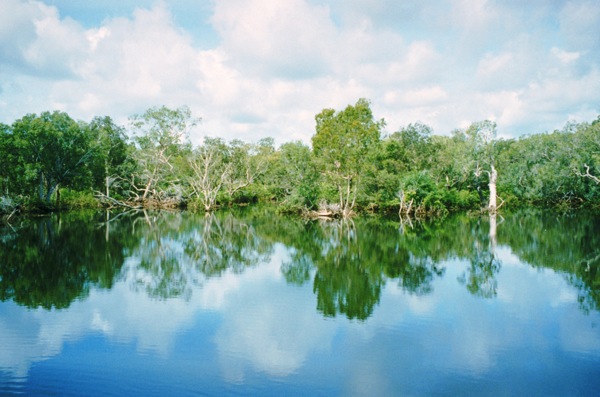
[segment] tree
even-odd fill
[[[89,125],[89,128],[92,139],[91,145],[94,151],[94,165],[93,174],[95,181],[94,185],[98,187],[102,186],[103,194],[110,198],[110,188],[113,183],[122,177],[120,175],[120,169],[127,159],[129,147],[128,146],[124,128],[116,125],[110,117],[95,117]]]
[[[467,138],[473,152],[473,159],[475,163],[475,176],[480,177],[481,173],[486,173],[489,178],[488,187],[489,185],[489,203],[486,209],[491,213],[495,213],[498,207],[497,202],[497,189],[496,187],[498,175],[495,165],[495,158],[494,141],[496,137],[496,123],[488,120],[473,123],[466,131]]]
[[[416,198],[407,182],[429,170],[433,157],[434,147],[431,136],[432,128],[422,123],[415,123],[402,128],[383,140],[381,144],[381,149],[369,160],[373,165],[368,180],[368,189],[375,202],[388,208],[400,204],[400,212],[409,210],[405,204]]]
[[[263,141],[263,143],[255,144],[251,144],[235,139],[230,142],[228,150],[227,160],[229,164],[229,169],[226,175],[224,187],[229,199],[233,199],[236,193],[254,183],[256,178],[263,174],[266,171],[268,164],[267,158],[262,155],[264,151],[268,151],[272,142]]]
[[[280,156],[280,161],[283,171],[279,183],[286,195],[286,200],[291,207],[303,207],[312,208],[316,206],[319,192],[318,187],[318,173],[312,157],[310,148],[299,141],[282,144],[279,150]]]
[[[56,112],[43,112],[38,116],[34,114],[27,115],[13,124],[13,135],[15,148],[19,154],[18,160],[21,164],[26,178],[37,181],[38,197],[49,205],[53,193],[57,192],[57,203],[59,199],[59,188],[73,183],[88,172],[86,165],[92,154],[90,146],[89,137],[85,132],[85,125],[76,122],[64,112],[54,111]]]
[[[224,191],[228,200],[233,200],[236,193],[253,184],[258,177],[265,173],[269,164],[270,157],[274,151],[272,139],[264,139],[255,144],[244,143],[240,140],[234,140],[227,144],[220,138],[210,138],[206,137],[203,145],[197,148],[187,160],[192,172],[188,180],[194,194],[200,198],[205,211],[209,211],[215,208],[219,194]]]
[[[14,144],[12,130],[10,126],[0,123],[0,158],[2,158],[5,164],[12,164],[13,166],[9,167],[5,166],[0,168],[0,196],[8,198],[10,195],[16,183],[15,178],[18,174],[14,172],[17,167],[16,166]]]
[[[584,123],[577,128],[576,135],[573,140],[576,146],[578,161],[582,164],[574,165],[576,175],[587,178],[597,184],[600,184],[600,115],[598,118],[590,124]],[[585,173],[581,172],[581,168],[585,169]]]
[[[356,203],[357,195],[367,162],[368,152],[380,141],[381,131],[385,125],[385,120],[375,121],[369,103],[366,99],[359,99],[354,106],[349,105],[342,111],[337,112],[332,109],[325,109],[320,113],[316,115],[316,133],[312,139],[313,152],[319,164],[319,168],[337,192],[341,214],[345,217],[350,216]]]
[[[134,153],[134,157],[138,165],[138,170],[131,179],[132,192],[139,200],[147,200],[150,196],[158,200],[172,193],[182,196],[182,188],[175,167],[179,160],[185,157],[185,152],[189,150],[191,146],[189,142],[189,131],[201,120],[192,117],[190,109],[184,106],[173,110],[163,106],[148,109],[142,115],[134,115],[131,119],[131,126],[136,135],[135,140],[138,149]]]
[[[189,183],[192,187],[193,193],[199,197],[204,207],[205,211],[209,211],[215,208],[217,198],[227,178],[227,175],[230,171],[230,164],[226,162],[228,148],[226,143],[221,138],[213,138],[205,137],[203,145],[199,147],[194,151],[189,159],[189,164],[194,174],[189,179]]]

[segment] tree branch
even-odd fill
[[[595,183],[600,184],[600,178],[589,173],[590,168],[591,167],[586,164],[584,164],[585,170],[586,168],[586,172],[587,173],[583,174],[577,169],[575,169],[576,176],[577,175],[581,177],[586,177],[592,179]]]

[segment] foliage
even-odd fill
[[[354,106],[349,105],[342,111],[336,112],[332,109],[325,109],[316,116],[316,134],[312,137],[313,153],[324,178],[325,189],[336,194],[328,197],[333,202],[335,195],[345,217],[351,214],[355,205],[358,192],[361,187],[361,180],[364,176],[369,153],[380,141],[381,131],[385,125],[384,120],[375,121],[369,103],[366,99],[359,99]]]
[[[22,186],[27,193],[32,193],[32,188],[37,185],[38,198],[49,204],[52,196],[61,186],[81,186],[89,174],[89,170],[86,166],[92,155],[89,138],[83,126],[72,119],[64,112],[45,112],[40,115],[30,114],[17,121],[13,124],[11,139],[11,145],[18,154],[14,159],[17,167],[23,173],[17,177],[22,180],[16,183],[17,186]]]
[[[137,169],[130,179],[131,192],[137,199],[144,200],[151,198],[156,200],[160,200],[170,196],[182,197],[183,193],[179,179],[184,158],[191,148],[189,141],[189,131],[200,121],[192,117],[191,112],[187,107],[172,109],[163,106],[149,109],[141,115],[134,115],[131,119],[131,125],[135,135],[135,140],[138,150],[133,151],[133,156]]]
[[[11,125],[0,124],[0,155],[8,166],[0,168],[0,194],[5,200],[39,211],[75,206],[95,206],[88,194],[93,191],[107,205],[159,207],[180,206],[210,211],[222,206],[263,202],[275,203],[282,212],[306,213],[322,204],[342,217],[349,217],[357,212],[399,213],[405,215],[446,215],[450,212],[535,205],[561,208],[600,207],[600,116],[592,122],[568,123],[563,129],[541,134],[524,135],[517,139],[496,139],[496,123],[488,120],[476,122],[465,129],[456,129],[448,136],[434,135],[431,127],[418,122],[402,127],[389,135],[384,135],[385,121],[375,119],[366,98],[341,110],[324,109],[315,116],[316,124],[311,147],[302,142],[287,142],[276,148],[272,137],[250,143],[237,139],[227,142],[220,138],[205,138],[204,143],[193,148],[188,135],[199,121],[186,106],[180,108],[154,107],[131,118],[129,133],[107,116],[93,118],[89,123],[74,120],[64,112],[46,112],[26,115]]]
[[[106,116],[104,117],[95,117],[88,126],[89,132],[91,135],[91,144],[93,151],[93,156],[90,162],[90,166],[92,170],[93,188],[109,197],[111,196],[111,190],[123,195],[126,187],[122,182],[128,179],[127,175],[133,168],[130,159],[132,148],[128,141],[124,128],[116,125],[110,117]]]

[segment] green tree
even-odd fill
[[[227,160],[229,164],[229,169],[226,175],[224,187],[227,194],[228,199],[233,201],[236,195],[254,183],[261,175],[265,173],[269,164],[268,159],[265,154],[272,151],[272,141],[268,140],[261,143],[255,144],[248,143],[235,139],[229,143]]]
[[[0,123],[0,158],[2,158],[5,164],[9,164],[13,166],[4,166],[0,168],[0,196],[7,198],[14,193],[18,173],[14,172],[16,168],[16,163],[13,136],[11,127],[7,125]]]
[[[14,146],[19,156],[17,160],[24,172],[25,178],[37,182],[38,198],[49,204],[53,194],[57,191],[57,203],[59,199],[59,188],[63,186],[67,187],[84,177],[90,172],[86,165],[92,155],[89,138],[84,124],[76,122],[64,112],[43,112],[38,116],[34,114],[27,115],[13,124],[13,132]]]
[[[116,125],[110,117],[106,116],[104,117],[95,117],[89,125],[89,128],[92,139],[91,145],[94,151],[93,171],[94,183],[94,187],[108,197],[111,196],[110,189],[113,184],[117,183],[124,178],[123,173],[123,167],[128,158],[130,149],[127,142],[127,138],[124,128]]]
[[[284,191],[285,199],[284,204],[292,208],[314,208],[317,204],[319,192],[318,180],[319,176],[310,148],[306,145],[299,141],[284,144],[279,148],[281,169],[278,183]]]
[[[132,192],[139,200],[145,200],[151,197],[156,200],[160,200],[170,195],[183,196],[183,188],[179,177],[182,171],[175,167],[183,165],[191,147],[189,140],[189,131],[200,122],[198,118],[193,118],[190,109],[184,106],[176,109],[172,109],[162,106],[148,109],[142,115],[134,115],[131,119],[131,125],[135,135],[137,150],[133,153],[138,169],[131,179]]]
[[[316,133],[312,138],[313,152],[321,171],[336,194],[341,213],[345,218],[351,215],[355,206],[358,192],[361,187],[361,180],[364,176],[369,152],[380,140],[381,132],[385,125],[385,120],[375,121],[369,103],[366,99],[359,99],[354,106],[349,105],[344,110],[337,112],[332,109],[325,109],[320,113],[316,115]]]
[[[574,168],[576,175],[587,178],[596,184],[600,184],[600,116],[590,124],[584,123],[578,126],[573,141],[576,152]],[[598,198],[597,194],[594,198]]]
[[[387,208],[399,205],[403,206],[407,202],[414,199],[417,192],[413,190],[416,186],[409,186],[408,180],[414,180],[414,175],[421,175],[429,170],[434,154],[435,146],[432,141],[432,128],[422,123],[415,123],[402,128],[384,139],[381,144],[381,148],[370,160],[373,164],[368,180],[368,188],[370,195],[377,204]]]

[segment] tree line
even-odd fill
[[[600,116],[592,122],[568,123],[563,129],[511,139],[498,139],[495,122],[487,120],[476,122],[465,129],[456,129],[448,136],[433,135],[432,127],[416,122],[389,134],[385,134],[386,120],[374,118],[368,99],[361,99],[341,110],[325,109],[315,116],[316,128],[310,146],[298,141],[285,143],[276,148],[271,137],[253,143],[210,137],[194,148],[188,134],[201,121],[187,108],[154,107],[131,117],[128,128],[118,125],[108,116],[95,118],[90,122],[77,121],[61,111],[28,114],[9,125],[0,124],[0,152],[4,165],[0,170],[0,209],[7,217],[19,209],[48,210],[81,206],[176,207],[212,211],[222,206],[260,202],[274,202],[281,210],[325,217],[349,217],[358,212],[399,212],[402,216],[442,215],[452,211],[484,209],[493,213],[501,207],[532,206],[597,207],[600,202]]]

